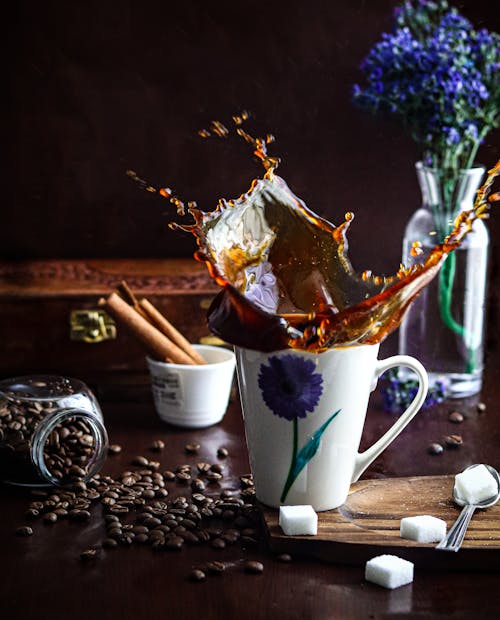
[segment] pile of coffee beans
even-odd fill
[[[70,417],[56,426],[49,435],[44,447],[44,460],[49,473],[64,486],[69,485],[78,486],[88,475],[88,466],[95,454],[95,437],[88,423],[83,419]]]
[[[255,493],[252,476],[248,474],[239,477],[239,489],[223,487],[225,468],[222,463],[200,460],[194,463],[182,463],[162,471],[161,463],[142,454],[131,459],[131,467],[117,476],[95,475],[85,483],[80,478],[78,486],[46,490],[36,489],[31,491],[33,497],[25,516],[30,521],[40,520],[51,525],[62,519],[68,519],[85,525],[102,517],[96,507],[100,505],[104,514],[104,526],[100,543],[92,548],[81,550],[80,559],[86,562],[98,560],[102,549],[126,548],[145,545],[155,552],[179,552],[188,546],[203,545],[219,550],[238,543],[244,549],[258,545],[262,539],[260,511],[254,506]],[[215,561],[195,568],[188,578],[194,581],[203,581],[207,575],[221,574],[227,567],[223,562]],[[249,574],[261,574],[264,569],[261,563],[242,560],[243,571]],[[85,430],[76,424],[74,431],[77,442],[72,441],[70,445],[85,449]],[[15,533],[20,536],[36,535],[38,527],[33,526],[19,526]],[[163,450],[164,443],[157,439],[149,448],[154,451]],[[194,451],[189,443],[184,452],[195,457],[201,445]],[[227,458],[228,450],[218,451],[218,458]],[[76,467],[74,458],[69,471],[77,475]],[[118,454],[122,450],[116,449],[109,454]],[[59,448],[64,444],[59,436]]]

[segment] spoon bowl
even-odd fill
[[[476,503],[469,503],[458,494],[455,486],[453,490],[453,498],[456,504],[463,507],[462,511],[457,519],[441,542],[436,547],[436,549],[455,552],[459,550],[463,541],[469,523],[476,509],[484,509],[492,506],[500,499],[500,476],[497,470],[491,466],[485,464],[485,466],[496,481],[497,487],[497,492],[492,496]],[[477,464],[469,466],[466,470],[476,467]]]
[[[497,493],[491,497],[485,499],[480,502],[473,504],[476,508],[482,509],[490,507],[494,505],[500,498],[500,474],[496,469],[489,465],[483,464],[494,478],[497,484]],[[464,506],[469,505],[467,501],[460,497],[457,492],[456,487],[454,487],[453,492],[453,498],[456,504],[460,506]],[[478,466],[478,464],[474,464],[466,468],[465,472],[466,471],[473,468]]]

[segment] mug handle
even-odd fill
[[[375,370],[375,378],[377,378],[390,368],[401,366],[408,367],[416,373],[419,381],[419,385],[417,393],[412,401],[406,410],[390,428],[386,432],[383,436],[376,441],[373,445],[361,453],[358,453],[355,459],[354,469],[351,482],[356,482],[365,470],[400,433],[417,413],[424,402],[428,391],[428,376],[426,371],[422,364],[417,360],[409,356],[403,355],[396,355],[383,360],[378,361]]]

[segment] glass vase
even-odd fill
[[[471,233],[466,236],[461,246],[447,257],[436,277],[420,294],[411,306],[401,325],[399,333],[399,352],[413,356],[420,360],[429,374],[430,385],[440,385],[446,397],[455,398],[470,396],[481,391],[483,370],[484,348],[485,306],[489,240],[489,234],[482,220],[476,220]],[[422,196],[422,206],[412,216],[406,228],[403,244],[402,261],[407,266],[423,261],[431,249],[444,238],[451,228],[451,223],[460,211],[472,208],[476,193],[485,171],[482,167],[472,168],[461,172],[452,192],[446,190],[441,171],[427,167],[421,161],[415,166]],[[412,246],[415,241],[420,241],[422,253],[412,256]]]

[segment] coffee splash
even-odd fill
[[[210,274],[222,288],[208,310],[208,322],[212,333],[237,346],[264,351],[293,348],[319,352],[329,348],[378,343],[398,327],[411,302],[434,277],[448,254],[458,247],[463,239],[472,229],[474,221],[488,217],[489,203],[499,195],[489,196],[494,179],[500,172],[500,161],[488,174],[487,180],[478,193],[473,209],[459,214],[449,235],[433,249],[424,263],[407,268],[402,265],[393,277],[376,276],[367,271],[360,274],[353,269],[347,254],[347,232],[354,216],[349,212],[337,227],[312,212],[288,187],[284,180],[275,174],[280,159],[268,155],[267,148],[274,137],[254,138],[241,127],[248,115],[233,117],[236,132],[252,146],[254,155],[262,162],[265,172],[262,178],[255,179],[246,193],[233,200],[220,200],[214,211],[204,212],[193,203],[188,203],[188,212],[195,222],[189,225],[170,224],[172,228],[187,231],[195,235],[198,247],[194,257],[206,265]],[[199,132],[201,137],[227,137],[230,131],[219,122],[213,122],[210,128]],[[174,204],[180,214],[185,214],[184,204],[167,189],[157,190]],[[422,251],[417,240],[412,249],[416,256]],[[133,173],[128,173],[137,181],[145,183]],[[149,191],[158,191],[148,185]]]

